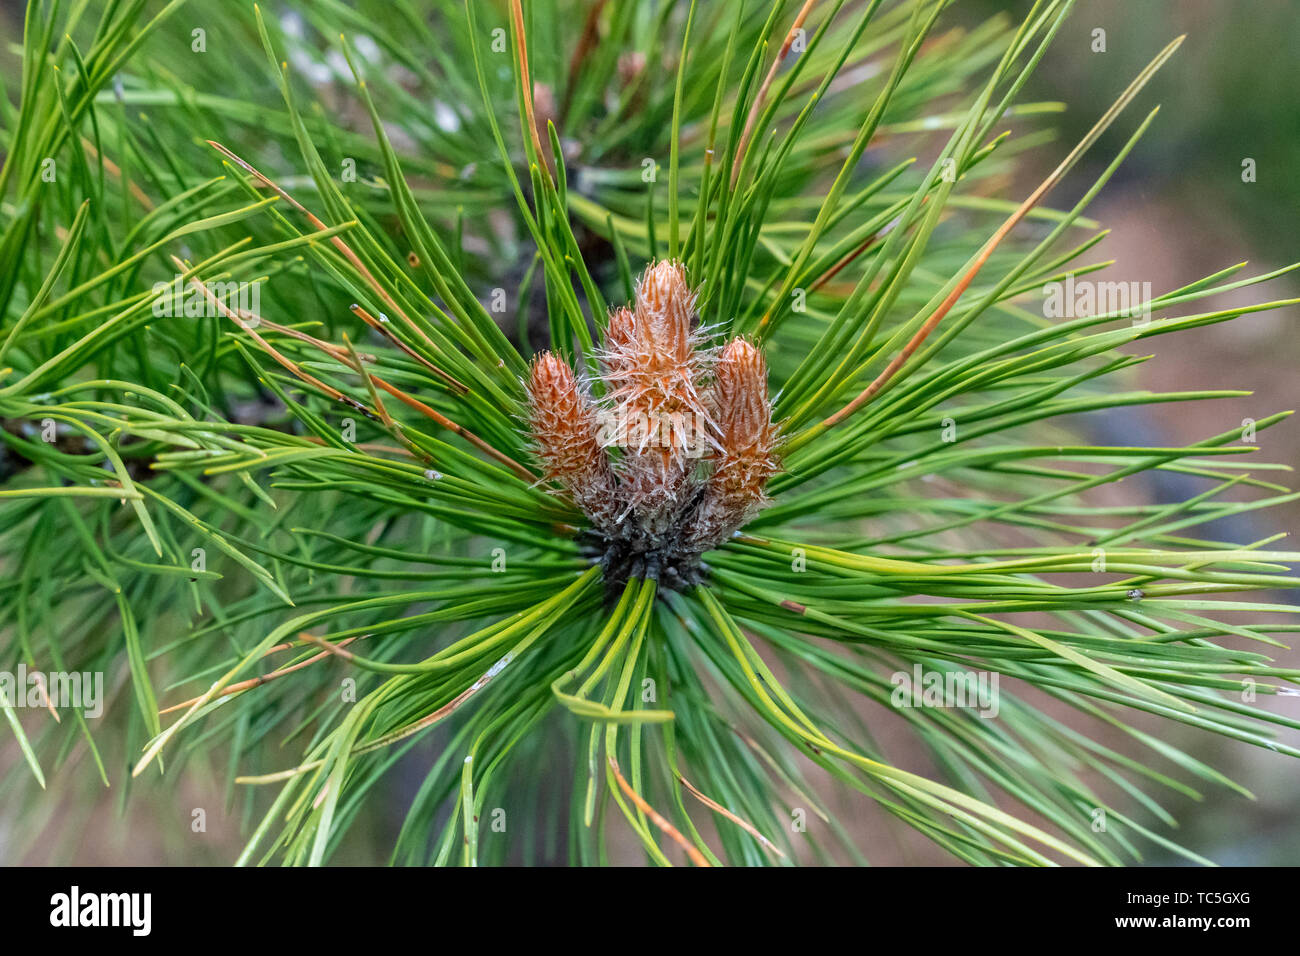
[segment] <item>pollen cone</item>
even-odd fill
[[[565,360],[551,352],[542,352],[532,363],[527,384],[530,426],[538,456],[545,468],[546,477],[557,481],[567,489],[578,506],[599,529],[610,531],[616,526],[620,510],[616,502],[616,481],[607,455],[599,440],[595,408],[579,388],[574,372]]]
[[[698,348],[693,295],[680,262],[668,260],[649,266],[638,282],[633,308],[618,308],[610,314],[602,360],[613,406],[613,425],[607,441],[621,450],[619,470],[626,488],[627,510],[650,536],[663,536],[675,527],[694,489],[693,480],[708,419],[697,385],[707,371],[708,353]]]
[[[756,514],[766,502],[765,485],[781,468],[775,451],[778,433],[767,392],[767,368],[762,354],[753,344],[736,337],[724,347],[714,368],[714,381],[709,397],[717,427],[719,448],[712,458],[713,468],[698,510],[687,535],[690,544],[701,551],[717,546]]]

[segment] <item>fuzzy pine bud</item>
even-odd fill
[[[537,454],[545,468],[546,477],[559,482],[568,490],[577,505],[602,529],[612,529],[617,522],[619,508],[615,496],[615,478],[606,453],[599,441],[595,409],[579,388],[574,372],[565,360],[553,353],[545,352],[537,356],[531,366],[527,388],[529,399],[529,420]]]
[[[699,349],[695,327],[694,297],[679,261],[665,261],[649,266],[638,283],[633,309],[619,308],[611,312],[602,359],[614,409],[610,443],[622,449],[620,472],[626,487],[628,510],[647,534],[658,537],[669,533],[678,523],[689,495],[707,419],[697,383],[707,369],[708,353]]]
[[[722,350],[714,369],[714,381],[710,397],[718,427],[718,451],[713,458],[713,468],[689,540],[703,550],[717,545],[754,516],[767,500],[764,491],[767,481],[781,469],[775,450],[779,431],[772,420],[772,408],[768,397],[766,364],[763,355],[755,346],[741,338],[734,338]]]
[[[608,581],[615,584],[633,577],[653,577],[679,588],[700,582],[700,554],[720,544],[765,504],[764,485],[781,468],[775,452],[778,434],[767,392],[767,368],[761,352],[745,339],[734,339],[719,353],[705,346],[695,309],[696,298],[681,263],[669,260],[650,265],[637,283],[634,303],[611,310],[599,355],[605,390],[597,404],[586,398],[567,362],[547,352],[535,359],[528,384],[532,433],[547,475],[567,488],[603,540],[602,564]]]
[[[634,309],[620,308],[611,313],[602,357],[606,380],[611,387],[610,399],[627,422],[625,432],[631,429],[638,413],[652,418],[651,425],[664,425],[675,416],[704,416],[697,384],[707,370],[708,352],[697,348],[699,336],[694,328],[694,296],[686,280],[682,265],[674,261],[663,261],[648,268],[637,285]],[[620,434],[620,444],[627,444],[628,434]],[[669,444],[680,447],[669,435]]]

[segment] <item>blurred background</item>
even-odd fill
[[[1149,281],[1157,294],[1248,259],[1243,275],[1266,273],[1300,259],[1300,4],[1285,0],[1081,0],[1024,92],[1029,98],[1061,100],[1069,105],[1058,121],[1061,149],[1038,151],[1039,169],[1026,168],[1018,196],[1025,194],[1093,123],[1133,75],[1173,38],[1186,33],[1186,41],[1144,92],[1134,115],[1160,104],[1160,113],[1144,138],[1087,212],[1111,231],[1096,257],[1117,262],[1098,277],[1115,281]],[[1096,437],[1114,444],[1181,444],[1203,439],[1281,410],[1295,409],[1300,399],[1300,307],[1291,307],[1141,343],[1129,352],[1156,355],[1133,373],[1136,384],[1147,389],[1254,389],[1252,396],[1204,403],[1170,403],[1129,410],[1087,423]],[[1300,865],[1300,766],[1269,753],[1164,724],[1161,734],[1246,786],[1258,798],[1252,802],[1225,790],[1207,792],[1205,801],[1169,804],[1182,824],[1176,838],[1224,865]],[[1280,546],[1295,548],[1300,530],[1300,503],[1235,516],[1234,526],[1214,528],[1226,540],[1250,542],[1284,531],[1293,536]],[[1068,207],[1116,152],[1136,123],[1118,122],[1049,202]],[[1259,435],[1261,459],[1294,466],[1300,459],[1300,428],[1294,418]],[[1183,498],[1205,488],[1142,479],[1124,492],[1163,501]],[[1300,297],[1300,271],[1261,286],[1269,300]],[[1018,15],[1032,4],[979,1],[956,6],[975,19],[1009,8]],[[1264,706],[1300,717],[1300,700],[1279,697]],[[1277,650],[1278,662],[1300,668],[1300,652]],[[1228,303],[1222,297],[1189,305],[1199,313]],[[1243,182],[1243,161],[1254,160],[1255,182]],[[1099,30],[1104,31],[1105,53],[1093,51]],[[1296,602],[1292,593],[1271,595],[1277,601]],[[1295,488],[1293,476],[1279,481]]]
[[[1292,0],[1081,0],[1023,94],[1023,100],[1060,100],[1069,107],[1055,117],[1058,142],[1029,156],[1008,198],[1024,196],[1110,104],[1117,93],[1173,37],[1187,33],[1185,44],[1145,91],[1134,113],[1162,104],[1156,123],[1087,213],[1112,230],[1096,257],[1117,260],[1099,279],[1149,281],[1157,294],[1243,260],[1251,263],[1242,275],[1255,275],[1300,259],[1300,5]],[[1195,405],[1170,403],[1077,423],[1110,444],[1183,445],[1296,406],[1300,395],[1300,309],[1292,307],[1155,340],[1156,357],[1134,372],[1136,386],[1153,390],[1254,388],[1252,396]],[[1152,722],[1146,726],[1249,788],[1255,801],[1223,788],[1207,792],[1204,802],[1169,800],[1165,804],[1183,824],[1176,838],[1220,864],[1300,864],[1300,763],[1172,724]],[[226,817],[221,780],[188,781],[196,806],[209,806],[206,835],[197,841],[150,826],[150,801],[141,793],[123,807],[121,791],[79,811],[60,844],[32,847],[0,807],[0,864],[75,860],[84,863],[228,863],[242,844],[237,811]],[[831,804],[847,821],[873,831],[866,848],[873,863],[952,863],[916,833],[884,833],[884,821],[859,799]],[[1103,168],[1136,124],[1125,117],[1048,201],[1068,207]],[[1243,514],[1215,531],[1224,538],[1245,542],[1300,528],[1300,506]],[[0,73],[11,92],[16,84],[23,3],[0,0]],[[1261,459],[1293,465],[1300,457],[1300,421],[1260,433]],[[351,834],[356,850],[339,856],[338,863],[382,861],[391,829],[382,819]],[[973,25],[1001,10],[1017,18],[1032,5],[1028,1],[956,0],[948,18]],[[1205,489],[1142,477],[1126,483],[1123,496],[1162,501],[1180,499]],[[1245,297],[1300,297],[1300,279],[1290,274]],[[1300,698],[1268,700],[1264,705],[1300,718]],[[9,739],[0,744],[0,773],[18,759]],[[1300,652],[1278,651],[1279,659],[1300,669]],[[1243,162],[1253,160],[1254,182],[1243,181]],[[1220,304],[1208,299],[1194,308],[1208,312]],[[1178,862],[1156,854],[1148,863]],[[395,805],[405,796],[396,780]]]

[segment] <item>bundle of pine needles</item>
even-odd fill
[[[970,864],[1125,863],[1150,849],[1203,859],[1169,840],[1162,795],[1238,786],[1164,736],[1178,724],[1295,758],[1274,730],[1298,728],[1268,704],[1297,681],[1267,653],[1292,626],[1265,622],[1294,608],[1257,593],[1294,586],[1292,551],[1200,537],[1213,519],[1293,499],[1251,457],[1276,414],[1183,447],[1098,446],[1063,418],[1241,393],[1131,390],[1128,344],[1289,304],[1277,301],[1197,312],[1197,301],[1273,279],[1236,266],[1115,308],[1046,318],[1041,290],[1104,268],[1088,256],[1104,235],[1083,212],[1156,118],[1126,112],[1179,42],[1159,52],[1074,148],[1058,148],[1042,120],[1061,105],[1018,101],[1074,2],[1037,0],[1021,22],[954,28],[946,0],[467,1],[293,0],[276,7],[197,1],[28,2],[19,83],[0,99],[0,473],[0,650],[9,669],[106,674],[107,711],[96,719],[47,696],[2,701],[29,770],[0,783],[39,841],[56,806],[73,811],[110,783],[128,808],[177,780],[218,788],[247,841],[239,862],[324,863],[400,801],[402,820],[380,851],[396,863],[607,861],[611,836],[632,834],[652,863],[862,861],[863,832],[826,808],[842,787]],[[1106,129],[1131,130],[1115,158],[1066,210],[1044,202]],[[1105,497],[1121,479],[1153,471],[1195,477],[1204,491],[1170,504]],[[1021,152],[1059,157],[1055,170],[1025,197],[1006,198]],[[994,692],[981,710],[928,690]],[[190,806],[175,795],[175,830],[190,831]]]

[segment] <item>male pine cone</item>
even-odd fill
[[[650,265],[638,281],[633,306],[612,309],[599,355],[605,391],[597,402],[585,391],[565,359],[546,351],[533,360],[528,381],[529,422],[535,450],[548,478],[560,484],[588,517],[603,546],[606,574],[615,578],[654,576],[675,587],[697,582],[700,554],[721,544],[764,506],[766,482],[781,469],[776,452],[778,434],[768,396],[766,364],[757,346],[734,337],[720,351],[707,347],[682,264],[671,260]]]

